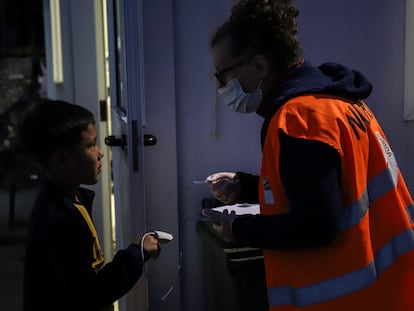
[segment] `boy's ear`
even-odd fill
[[[50,157],[50,166],[53,167],[66,167],[69,162],[70,157],[69,156],[67,152],[63,150],[55,150]]]

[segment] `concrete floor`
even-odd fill
[[[15,199],[15,221],[12,227],[9,226],[9,193],[4,190],[0,190],[0,300],[2,304],[1,310],[10,311],[22,311],[22,286],[24,255],[24,243],[29,215],[37,189],[35,185],[24,189],[17,189]]]

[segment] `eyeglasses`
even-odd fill
[[[245,61],[241,61],[235,64],[221,70],[214,73],[214,75],[221,86],[225,85],[225,81],[223,81],[223,79],[224,75],[233,69],[245,64],[251,59]]]

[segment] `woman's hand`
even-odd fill
[[[218,172],[207,176],[206,180],[210,187],[210,189],[215,198],[227,205],[232,205],[238,203],[240,196],[240,183],[236,173],[234,172]]]

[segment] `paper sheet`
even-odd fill
[[[226,205],[214,208],[211,209],[213,210],[221,212],[223,212],[226,208],[230,214],[231,211],[235,211],[236,215],[253,214],[253,215],[258,214],[260,214],[260,208],[259,204],[255,204],[241,203],[243,204]]]

